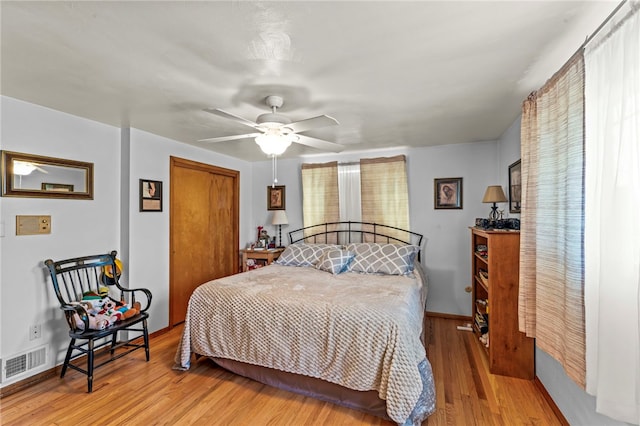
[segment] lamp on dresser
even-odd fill
[[[273,216],[272,220],[272,224],[278,226],[279,239],[279,243],[278,247],[280,248],[283,247],[281,241],[281,226],[284,225],[288,224],[288,219],[286,215],[285,210],[275,210]]]
[[[492,186],[488,186],[484,195],[482,202],[485,203],[493,203],[489,217],[490,221],[495,221],[499,219],[499,216],[496,203],[500,203],[507,202],[507,199],[501,186],[499,185],[494,185]]]

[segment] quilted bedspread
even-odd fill
[[[429,401],[422,411],[429,415],[434,409],[433,380],[420,337],[425,299],[421,275],[399,276],[346,273],[335,275],[308,267],[273,265],[205,283],[195,290],[190,300],[182,338],[175,357],[178,368],[189,369],[192,353],[234,360],[314,377],[360,391],[377,390],[380,398],[386,400],[388,416],[401,425],[406,422],[420,399]],[[424,370],[426,365],[429,377],[426,384],[419,368]]]

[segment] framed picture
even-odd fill
[[[47,191],[62,192],[74,192],[74,186],[73,184],[69,184],[49,183],[45,182],[41,183],[41,190]]]
[[[509,213],[521,213],[521,160],[517,160],[517,161],[510,165],[508,169],[509,183],[509,196]]]
[[[434,209],[463,209],[463,189],[462,187],[463,177],[457,178],[438,178],[434,179]]]
[[[267,186],[267,210],[285,210],[285,186]]]
[[[162,212],[162,181],[157,181],[145,179],[140,179],[140,212]]]

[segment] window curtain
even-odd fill
[[[350,163],[346,164],[338,164],[338,181],[340,205],[340,221],[360,221],[362,217],[361,212],[361,196],[360,173],[360,165],[357,163]]]
[[[585,299],[587,342],[587,392],[596,396],[596,411],[621,421],[640,425],[640,155],[640,20],[639,3],[631,3],[631,9],[609,33],[589,44],[585,52],[586,82],[586,164]]]
[[[360,164],[362,221],[385,224],[403,229],[409,229],[409,204],[406,165],[406,159],[404,155],[392,157],[367,159],[361,159]],[[406,234],[398,233],[397,238],[406,239]]]
[[[569,377],[581,386],[585,387],[585,349],[583,289],[584,285],[583,242],[584,216],[584,63],[582,49],[570,59],[537,93],[535,109],[535,129],[527,129],[535,140],[522,141],[523,159],[522,166],[526,184],[521,216],[524,226],[520,232],[525,244],[521,248],[520,306],[526,306],[520,327],[527,335],[536,338],[536,345],[560,362]],[[530,253],[525,250],[535,244],[535,250]]]
[[[535,337],[536,325],[536,286],[535,282],[536,276],[536,228],[537,196],[538,174],[528,172],[538,164],[538,150],[536,93],[534,92],[523,102],[521,124],[521,232],[520,241],[520,273],[518,309],[520,331],[531,337]]]
[[[339,207],[338,180],[338,167],[337,162],[331,162],[320,164],[303,164],[301,173],[302,177],[303,201],[303,222],[305,227],[313,225],[339,221],[340,215]]]

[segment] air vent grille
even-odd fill
[[[36,350],[32,351],[28,353],[28,364],[27,369],[30,370],[36,368],[45,364],[46,360],[46,349],[47,348],[43,347]]]
[[[27,371],[27,356],[28,355],[24,354],[7,360],[4,367],[5,373],[5,377],[8,379],[17,375],[19,375]]]
[[[2,382],[21,375],[46,364],[47,354],[46,345],[20,354],[7,359],[1,360],[2,368]]]

